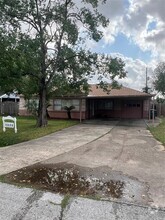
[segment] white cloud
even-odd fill
[[[126,64],[126,69],[128,73],[126,78],[119,81],[126,86],[140,90],[145,87],[146,73],[146,67],[148,67],[148,75],[150,78],[149,82],[149,86],[153,86],[152,85],[153,72],[158,62],[165,60],[165,0],[128,0],[128,4],[126,4],[126,0],[107,0],[107,3],[104,5],[100,5],[99,10],[101,12],[110,19],[110,23],[108,27],[104,29],[102,29],[104,34],[103,40],[104,42],[102,46],[103,48],[107,47],[107,44],[113,44],[117,35],[121,33],[125,35],[131,43],[136,45],[143,51],[149,51],[152,55],[149,62],[147,64],[145,61],[138,59],[133,59],[129,57],[125,57],[124,55],[115,53],[110,55],[114,56],[118,56],[122,58]],[[94,48],[97,44],[92,44],[90,40],[87,46]],[[95,76],[91,82],[96,82],[96,78]]]
[[[103,15],[109,18],[110,18],[110,20],[114,18],[115,20],[116,18],[117,17],[121,17],[121,15],[123,15],[125,10],[124,3],[124,1],[122,0],[107,0],[106,4],[104,4],[100,5],[99,10]]]
[[[102,29],[104,37],[103,38],[104,42],[105,40],[105,44],[110,44],[114,43],[115,39],[115,38],[117,35],[119,31],[118,29],[118,25],[117,25],[119,21],[115,20],[112,20],[112,21],[107,28]]]
[[[125,68],[127,72],[127,77],[125,79],[119,80],[123,85],[128,87],[140,90],[142,90],[143,87],[145,87],[145,82],[146,64],[144,62],[138,59],[134,59],[127,57],[123,57],[121,54],[120,56],[124,61],[126,64]]]
[[[151,61],[147,64],[141,60],[137,59],[133,59],[129,57],[125,57],[121,54],[117,53],[114,53],[110,55],[113,57],[119,57],[124,61],[126,65],[125,68],[127,72],[127,77],[122,79],[117,80],[122,84],[122,85],[142,91],[142,87],[143,89],[145,87],[146,79],[146,69],[147,67],[148,78],[149,76],[148,85],[150,87],[152,87],[152,83],[153,75],[154,70],[157,64],[157,62],[153,60]]]
[[[165,59],[165,52],[164,48],[165,42],[165,0],[155,0],[157,1],[149,0],[129,0],[129,6],[125,4],[123,0],[108,0],[106,5],[100,7],[101,12],[110,19],[110,24],[104,31],[104,38],[105,44],[111,44],[115,41],[115,37],[120,33],[124,34],[129,38],[138,46],[139,46],[142,51],[150,51],[155,59],[159,61]],[[152,30],[148,31],[149,26],[153,21],[157,24]]]
[[[131,3],[128,12],[127,16],[123,17],[123,30],[124,32],[127,36],[131,36],[135,43],[144,51],[151,51],[151,52],[155,58],[157,57],[158,60],[162,60],[165,56],[165,51],[163,45],[165,45],[165,12],[164,14],[165,8],[165,1],[163,0],[152,1],[150,0],[131,0],[130,3]],[[148,32],[148,26],[151,21],[155,21],[156,22],[156,26],[153,30]]]

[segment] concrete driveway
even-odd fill
[[[79,198],[73,199],[67,208],[63,213],[63,217],[60,216],[56,219],[105,219],[115,219],[120,215],[119,219],[165,219],[165,213],[163,210],[165,207],[165,153],[164,148],[159,142],[155,140],[147,129],[145,122],[141,120],[135,121],[126,121],[93,121],[71,127],[39,139],[16,145],[0,149],[0,174],[4,174],[15,170],[35,163],[48,164],[64,163],[73,164],[81,167],[87,172],[91,171],[100,175],[109,175],[116,179],[120,179],[125,182],[127,187],[124,192],[125,197],[118,201],[120,205],[114,205],[110,203],[84,200]],[[5,208],[4,198],[1,199],[2,192],[3,190],[5,202],[12,191],[11,186],[2,183],[0,187],[0,203],[3,203]],[[145,206],[150,207],[160,207],[163,211],[146,211]],[[36,194],[36,200],[40,203],[40,197],[43,203],[43,196],[45,201],[45,195],[40,195]],[[107,214],[106,209],[111,206],[114,206],[113,212]],[[23,217],[18,218],[17,212],[12,219],[24,219]],[[29,190],[27,197],[34,197]],[[1,214],[7,210],[2,206]],[[117,215],[116,212],[117,206],[120,206]],[[28,219],[39,219],[33,216]],[[81,216],[77,213],[85,211]],[[100,212],[96,211],[100,206]],[[44,219],[55,219],[53,217]],[[144,215],[139,213],[144,211]],[[51,202],[52,194],[49,199]],[[84,203],[91,204],[86,206]],[[87,216],[87,212],[91,217]],[[4,214],[4,219],[10,219],[6,218]],[[20,211],[19,215],[22,215]],[[77,216],[76,218],[72,216]]]
[[[120,172],[120,178],[125,178],[129,177],[129,182],[135,179],[140,183],[135,187],[139,187],[142,183],[144,190],[146,186],[146,192],[143,191],[144,197],[148,197],[147,201],[143,200],[139,200],[138,196],[134,195],[134,199],[128,199],[126,200],[134,203],[139,201],[139,202],[144,204],[148,203],[154,206],[159,207],[165,207],[165,154],[164,147],[157,141],[153,137],[150,133],[146,128],[146,123],[142,120],[132,121],[124,120],[117,123],[109,131],[105,133],[101,136],[94,140],[86,144],[68,152],[52,158],[42,162],[42,164],[53,164],[58,163],[65,162],[69,164],[75,164],[82,167],[95,168],[101,167],[108,168],[107,172],[116,172],[117,176]],[[103,122],[106,124],[97,126],[103,130],[109,126],[107,122]],[[94,128],[92,132],[95,132]]]
[[[2,148],[0,148],[0,175],[4,174],[35,163],[45,160],[70,151],[77,148],[82,147],[87,144],[93,141],[98,139],[104,135],[110,132],[113,127],[117,124],[117,121],[114,121],[102,126],[97,124],[82,124],[76,125],[72,127],[64,129],[58,132],[50,134],[50,135],[30,141]]]

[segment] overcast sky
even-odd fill
[[[99,53],[105,53],[121,57],[125,61],[126,65],[126,70],[128,71],[127,78],[122,81],[123,85],[133,88],[141,90],[145,85],[145,75],[146,67],[148,67],[148,74],[151,78],[153,74],[153,70],[160,61],[165,61],[165,0],[107,0],[106,5],[101,6],[100,9],[103,14],[110,19],[109,27],[103,30],[104,36],[102,40],[98,43],[90,42],[89,44],[92,50]]]

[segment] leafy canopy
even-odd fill
[[[154,86],[156,90],[162,94],[164,97],[165,95],[165,62],[160,62],[162,63],[159,63],[154,72],[155,74]]]
[[[47,101],[54,92],[62,95],[72,93],[77,94],[83,91],[88,92],[88,78],[97,75],[101,85],[104,89],[107,86],[103,82],[103,76],[112,80],[112,85],[117,86],[116,78],[120,78],[125,77],[126,73],[124,69],[124,62],[120,59],[101,54],[92,53],[86,46],[86,40],[93,40],[97,42],[103,37],[101,27],[106,28],[110,21],[104,17],[99,11],[99,4],[106,4],[106,0],[16,0],[0,0],[1,31],[0,40],[2,49],[0,53],[0,78],[4,80],[1,84],[6,90],[11,88],[16,89],[28,98],[35,94],[39,96],[39,106],[38,113],[39,121],[39,126],[46,125],[46,105]]]

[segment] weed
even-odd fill
[[[71,197],[70,194],[66,194],[64,197],[64,199],[62,201],[61,206],[63,210],[64,210],[69,203],[70,197]]]

